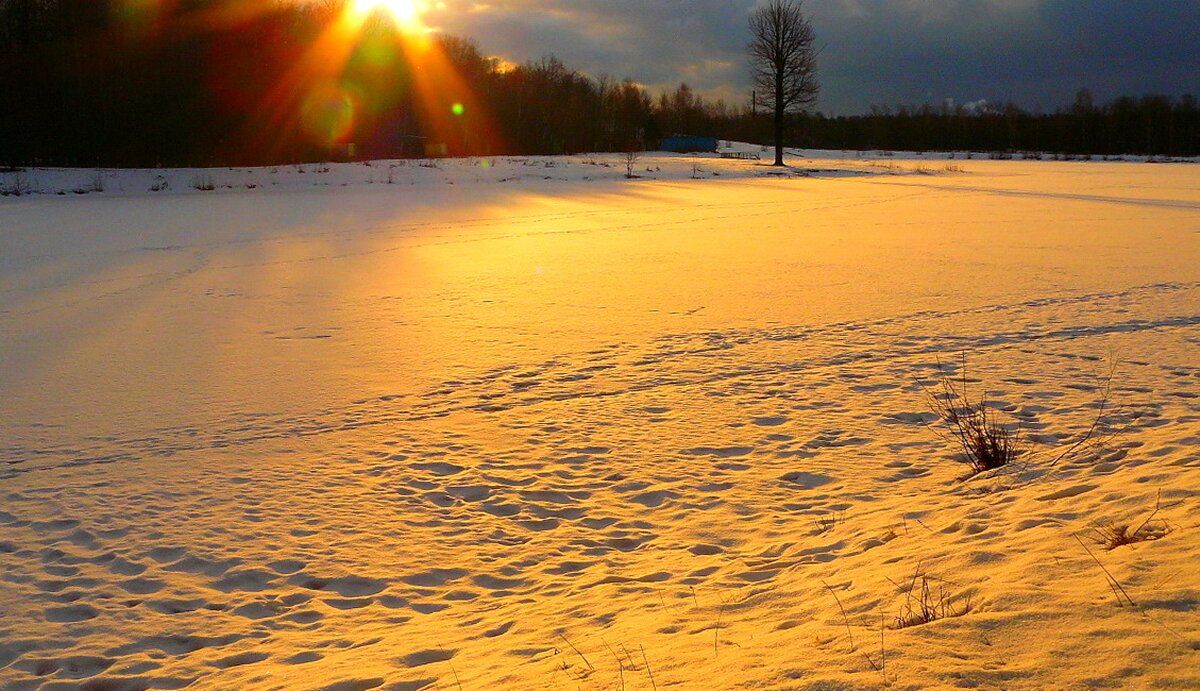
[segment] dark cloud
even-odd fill
[[[939,102],[944,99],[1007,101],[1049,108],[1069,101],[1076,90],[1089,87],[1101,99],[1121,94],[1200,92],[1200,52],[1195,46],[1200,30],[1200,2],[1189,0],[809,0],[804,4],[812,17],[821,46],[822,110],[857,113],[872,104]],[[733,100],[745,99],[749,91],[744,48],[749,39],[745,22],[756,0],[444,0],[426,18],[445,30],[474,38],[485,52],[518,62],[555,54],[569,65],[593,74],[633,79],[658,90],[685,81],[698,90]]]

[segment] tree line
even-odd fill
[[[324,42],[346,9],[346,0],[299,2],[276,0],[0,0],[0,165],[159,166],[242,165],[327,160],[346,142],[355,142],[358,156],[553,154],[652,148],[662,136],[684,134],[767,143],[774,140],[774,111],[703,98],[685,84],[655,96],[633,81],[586,75],[551,57],[512,66],[488,57],[469,39],[439,35],[436,48],[469,101],[440,102],[422,91],[422,59],[382,16],[375,16],[352,35],[341,37],[335,66],[322,63]],[[1099,105],[1082,92],[1071,105],[1051,113],[1032,112],[1013,105],[881,107],[856,116],[788,113],[787,145],[839,149],[1035,151],[1101,154],[1200,155],[1200,114],[1194,97],[1123,97]],[[488,115],[488,137],[483,135],[482,113]]]
[[[792,145],[835,149],[866,150],[873,149],[931,151],[1038,152],[1076,156],[1095,155],[1200,156],[1200,106],[1192,94],[1177,98],[1165,95],[1121,96],[1098,105],[1087,90],[1079,92],[1073,104],[1048,112],[1036,112],[1011,104],[962,106],[947,104],[891,108],[875,107],[866,115],[827,117],[818,114],[801,116],[794,129]]]

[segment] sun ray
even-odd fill
[[[385,137],[368,129],[388,120],[377,117],[389,106],[380,105],[397,94],[374,90],[369,76],[385,62],[394,59],[388,50],[376,51],[367,45],[392,31],[392,40],[381,39],[383,44],[395,47],[404,77],[407,95],[391,103],[404,103],[401,116],[421,131],[429,155],[486,155],[502,149],[499,134],[483,102],[447,51],[443,40],[428,30],[419,17],[426,7],[422,0],[351,0],[330,17],[322,32],[294,59],[287,71],[263,94],[236,140],[238,146],[278,159],[295,158],[301,151],[329,150],[343,142]],[[358,62],[357,69],[350,66],[356,55],[366,61]],[[363,36],[376,36],[364,42]]]

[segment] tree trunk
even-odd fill
[[[785,109],[783,89],[784,89],[782,68],[777,68],[776,72],[774,122],[775,150],[775,157],[774,166],[784,166],[783,155],[784,121]]]

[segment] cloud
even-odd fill
[[[1133,2],[1126,0],[809,0],[805,3],[823,49],[820,59],[821,110],[858,113],[872,104],[939,102],[943,99],[1013,101],[1029,106],[1053,107],[1069,101],[1078,88],[1089,87],[1100,99],[1126,93],[1197,91],[1200,55],[1193,45],[1200,28],[1200,4],[1192,0]],[[746,21],[757,0],[445,0],[426,16],[432,25],[476,40],[484,52],[518,63],[554,53],[568,65],[591,74],[633,79],[654,89],[670,88],[684,80],[700,92],[741,100],[748,95],[749,83],[744,47],[749,40]]]
[[[747,40],[745,25],[753,0],[580,0],[552,2],[548,0],[500,0],[484,3],[461,0],[448,0],[425,16],[428,22],[447,31],[474,38],[484,52],[518,63],[553,53],[568,65],[595,75],[606,74],[619,80],[628,77],[654,88],[665,88],[685,81],[700,91],[744,86],[747,82],[743,48]]]

